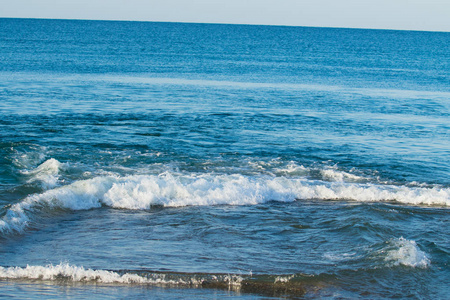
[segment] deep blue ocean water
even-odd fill
[[[392,298],[441,299],[449,298],[450,258],[450,33],[290,27],[134,22],[0,19],[0,296],[22,299],[63,298],[89,299],[98,298],[265,298],[387,299]]]

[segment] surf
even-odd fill
[[[156,207],[208,206],[219,205],[255,205],[271,201],[282,202],[309,200],[346,201],[363,202],[392,202],[410,205],[428,205],[446,207],[450,206],[450,189],[439,187],[414,187],[368,183],[348,182],[343,180],[344,175],[325,172],[325,176],[337,181],[314,180],[302,177],[270,176],[266,175],[256,176],[237,174],[206,174],[192,173],[184,174],[165,172],[158,175],[100,176],[85,180],[80,180],[68,185],[58,187],[36,194],[29,195],[21,201],[7,208],[3,208],[3,215],[0,221],[0,230],[4,233],[23,232],[42,211],[62,209],[67,210],[87,210],[105,207],[116,209],[139,210],[146,210]],[[347,175],[350,179],[354,178]]]

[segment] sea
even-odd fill
[[[0,18],[0,299],[277,299],[449,299],[450,288],[450,33],[359,29],[110,21],[17,19]]]

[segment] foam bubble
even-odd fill
[[[426,268],[430,265],[430,261],[425,252],[422,251],[417,245],[415,241],[406,239],[402,237],[400,238],[391,240],[386,248],[381,252],[385,253],[385,260],[388,264],[388,266],[397,266],[401,265],[411,267]]]
[[[167,172],[159,175],[138,175],[122,177],[112,176],[96,177],[91,179],[78,181],[72,184],[52,189],[40,194],[33,194],[8,209],[0,222],[0,230],[4,232],[21,231],[26,228],[36,214],[43,208],[59,208],[73,210],[84,210],[97,208],[103,205],[114,208],[144,210],[156,206],[176,207],[187,206],[232,205],[252,205],[270,201],[289,202],[301,199],[314,200],[349,200],[362,202],[395,201],[406,204],[421,205],[433,205],[450,206],[450,188],[428,188],[372,184],[368,183],[340,182],[332,182],[299,178],[264,176],[259,176],[198,174],[177,175]]]

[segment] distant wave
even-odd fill
[[[325,170],[324,177],[335,181],[315,180],[302,177],[274,176],[265,175],[251,176],[238,174],[226,175],[204,174],[175,174],[168,172],[156,175],[105,176],[101,176],[90,179],[77,181],[71,184],[54,188],[39,194],[33,194],[4,210],[4,214],[0,222],[0,229],[3,233],[14,232],[21,232],[31,224],[40,211],[49,209],[88,210],[103,206],[120,209],[141,210],[150,209],[155,206],[172,207],[195,206],[230,205],[254,205],[270,201],[289,202],[300,200],[324,200],[368,202],[396,202],[411,205],[425,205],[450,206],[450,189],[437,187],[412,187],[358,182],[357,178],[350,174]],[[60,165],[52,161],[46,161],[51,166],[50,170],[58,169]]]
[[[251,89],[259,88],[310,91],[321,91],[337,93],[348,93],[366,95],[376,97],[390,97],[410,99],[417,99],[425,97],[448,99],[450,96],[450,92],[446,90],[442,91],[418,90],[412,89],[351,87],[339,85],[327,84],[303,83],[294,83],[263,81],[247,81],[228,79],[219,80],[215,79],[203,79],[176,77],[150,77],[137,74],[132,75],[128,74],[113,75],[95,74],[59,74],[53,77],[50,73],[45,75],[53,81],[82,80],[89,80],[89,82],[110,82],[155,85],[194,86],[202,86],[222,88]],[[20,72],[3,72],[0,76],[0,78],[7,80],[13,80],[17,77],[25,76],[30,80],[35,81],[37,80],[42,81],[42,73],[28,72],[24,74]]]
[[[435,97],[447,99],[450,95],[449,91],[430,91],[376,88],[353,88],[336,85],[318,84],[311,84],[272,82],[261,82],[220,80],[204,79],[171,78],[165,77],[156,77],[130,76],[122,76],[102,75],[95,77],[90,76],[90,80],[97,80],[102,82],[106,81],[111,82],[122,82],[145,84],[195,86],[203,86],[222,87],[244,89],[262,88],[319,91],[359,94],[380,97],[391,97],[413,99],[425,97]]]

